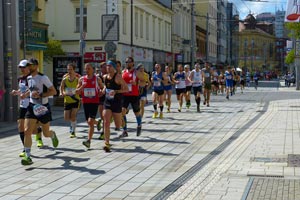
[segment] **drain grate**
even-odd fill
[[[288,154],[288,167],[300,167],[300,154]]]
[[[264,157],[251,157],[250,160],[252,162],[261,162],[272,163],[270,162],[279,163],[285,163],[287,162],[287,158],[280,158]]]
[[[254,177],[269,178],[284,178],[284,176],[282,175],[274,175],[260,174],[248,174],[246,175],[250,177]]]

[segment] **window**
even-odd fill
[[[158,25],[158,41],[160,45],[161,43],[161,20],[159,20]]]
[[[76,21],[75,32],[80,32],[80,8],[76,8]],[[87,8],[84,8],[83,11],[83,31],[86,32],[87,32]]]
[[[146,14],[146,40],[149,40],[149,14]]]
[[[127,32],[127,25],[126,27],[127,19],[127,14],[126,10],[127,10],[125,6],[123,8],[123,24],[122,22],[123,26],[123,34],[126,34]]]
[[[138,11],[135,11],[135,36],[138,37]]]
[[[143,12],[141,12],[140,15],[140,37],[143,38],[143,31],[144,25],[143,27],[144,22],[143,17]]]
[[[153,30],[152,28],[153,32],[153,42],[155,42],[155,36],[156,32],[155,27],[155,17],[152,18],[152,22]]]

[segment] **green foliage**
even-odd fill
[[[292,64],[294,62],[295,56],[295,51],[293,48],[287,55],[285,59],[285,63],[288,64]]]
[[[286,27],[289,31],[290,29],[290,33],[289,36],[292,38],[299,39],[300,37],[300,23],[289,22],[285,24]]]
[[[300,39],[300,23],[289,22],[285,24],[286,28],[290,31],[289,37],[293,38],[297,40],[298,39]],[[294,62],[295,58],[295,51],[293,50],[291,50],[287,55],[285,59],[286,64],[292,64]]]
[[[47,44],[47,48],[44,52],[44,58],[47,60],[52,60],[53,56],[61,55],[65,55],[65,53],[62,48],[61,45],[61,41],[55,40],[49,40]]]

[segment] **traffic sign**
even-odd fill
[[[107,41],[118,41],[119,39],[119,16],[115,14],[105,14],[107,15],[102,15],[102,40]]]

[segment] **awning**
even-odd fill
[[[44,44],[26,44],[26,49],[29,50],[46,50],[47,48],[48,47]]]

